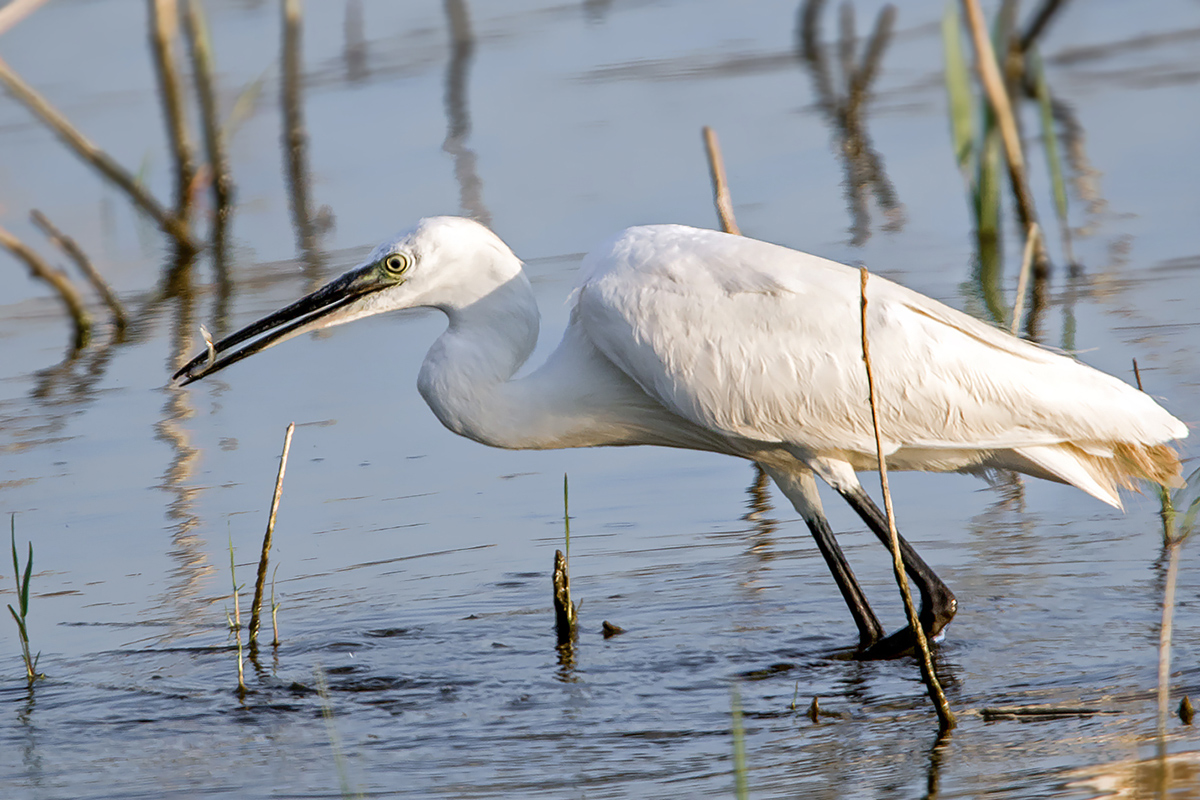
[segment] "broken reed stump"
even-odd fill
[[[554,560],[553,583],[553,591],[557,638],[559,646],[573,642],[576,636],[577,608],[571,601],[567,560],[562,550],[556,550]]]
[[[602,622],[601,632],[604,638],[608,639],[626,632],[625,629],[613,624],[606,620]]]
[[[276,517],[282,491],[282,487],[291,443],[296,423],[292,422],[287,429],[267,525],[258,566],[254,597],[252,604],[248,639],[251,650],[257,650],[257,636],[260,624],[260,608],[264,590],[267,567]],[[274,603],[272,603],[272,612],[274,621]]]

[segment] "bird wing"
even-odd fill
[[[814,454],[875,453],[861,340],[859,272],[843,265],[757,240],[679,226],[652,226],[629,229],[588,256],[577,301],[577,322],[599,350],[666,408],[696,424],[731,437],[789,444]],[[1186,436],[1186,428],[1149,397],[1106,374],[1012,336],[920,294],[872,274],[868,283],[868,332],[886,454],[901,448],[993,450],[1071,443],[1101,451],[1114,442],[1158,443]]]

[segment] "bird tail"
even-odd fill
[[[1176,451],[1166,444],[1148,444],[1129,442],[1085,443],[1064,442],[1056,444],[1016,448],[1015,452],[1048,473],[1045,477],[1070,484],[1119,509],[1123,507],[1117,491],[1121,488],[1141,492],[1139,481],[1148,481],[1168,487],[1183,487],[1181,462]]]

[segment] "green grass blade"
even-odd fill
[[[942,21],[942,30],[945,62],[944,73],[956,162],[964,175],[969,174],[974,147],[975,132],[973,122],[973,99],[970,87],[970,71],[962,47],[962,29],[956,0],[952,0],[947,4]]]
[[[1066,227],[1068,219],[1068,198],[1063,173],[1059,142],[1055,129],[1048,86],[1043,63],[1035,47],[1029,54],[1028,62],[1034,78],[1039,106],[1042,132],[1048,167],[1052,184],[1058,216],[1061,224]]]
[[[569,518],[568,495],[568,478],[567,473],[564,473],[563,494],[564,502],[565,550],[565,557],[569,562],[570,536]]]
[[[740,694],[737,684],[733,683],[731,687],[731,722],[733,745],[733,765],[735,788],[735,797],[739,800],[745,800],[749,798],[744,735]]]
[[[18,556],[15,544],[15,513],[10,517],[11,533],[11,550],[14,573],[18,594],[21,588],[20,581],[20,568]]]
[[[28,611],[29,603],[30,582],[32,566],[32,542],[29,542],[28,558],[24,574],[24,579],[21,588],[20,602],[22,616],[26,615]]]

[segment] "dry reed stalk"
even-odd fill
[[[35,209],[30,212],[31,219],[36,226],[40,228],[50,241],[57,246],[70,258],[75,262],[110,309],[118,335],[124,332],[128,323],[128,317],[119,299],[82,249],[73,238],[67,236],[52,223],[41,211]]]
[[[45,0],[12,0],[0,9],[0,36],[5,33],[47,1]]]
[[[190,191],[196,172],[194,157],[184,110],[184,93],[182,81],[179,75],[177,50],[179,13],[176,0],[148,0],[150,23],[149,35],[155,69],[175,172],[176,195],[175,200],[176,214],[181,220],[186,218],[190,202]]]
[[[202,128],[217,218],[222,221],[228,214],[231,202],[233,189],[224,137],[218,118],[211,40],[202,0],[184,0],[183,25],[193,70],[200,107]]]
[[[153,219],[163,231],[175,238],[180,245],[194,253],[202,249],[191,237],[185,222],[168,211],[151,195],[120,165],[70,124],[68,120],[23,79],[0,57],[0,77],[12,95],[51,128],[58,137],[80,157],[127,194],[136,206]]]
[[[269,555],[278,507],[280,501],[289,452],[295,426],[294,422],[289,424],[286,433],[266,531],[264,537],[258,568],[249,629],[249,643],[251,648],[257,648],[257,636],[260,624],[260,609],[264,588]]]
[[[721,226],[723,232],[738,235],[742,234],[736,222],[722,155],[716,132],[709,126],[704,126],[702,130],[713,190],[714,202]],[[754,464],[755,474],[754,485],[765,487],[767,479],[766,473],[759,464]]]
[[[67,275],[61,270],[53,268],[39,255],[6,229],[0,226],[0,245],[6,248],[15,256],[26,263],[32,276],[50,284],[59,295],[72,318],[74,325],[74,349],[79,350],[86,346],[90,338],[91,328],[91,319],[85,307],[83,299]]]
[[[863,358],[865,364],[881,486],[888,525],[895,578],[901,594],[909,623],[915,637],[920,656],[919,660],[922,676],[936,710],[939,721],[939,734],[944,735],[957,725],[934,670],[927,640],[911,595],[900,549],[891,496],[888,483],[886,462],[882,450],[882,440],[873,373],[868,344],[867,301],[866,291],[869,272],[864,266],[860,269],[861,321],[861,334]]]
[[[1024,307],[1025,299],[1035,248],[1040,237],[1040,228],[1036,222],[1028,228],[1021,269],[1019,274],[1010,333],[1016,336]]]
[[[967,19],[967,24],[976,52],[976,62],[982,86],[994,113],[1001,135],[1020,222],[1027,235],[1036,218],[1032,195],[1028,187],[1025,164],[1018,132],[1012,107],[978,0],[961,0]],[[1043,245],[1037,248],[1037,261],[1038,277],[1043,278],[1048,267],[1048,259]]]
[[[737,235],[741,234],[735,219],[730,192],[728,188],[723,160],[718,140],[714,130],[708,126],[704,126],[702,130],[712,180],[715,206],[724,232]]]

